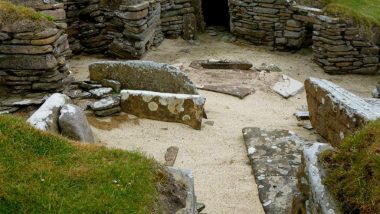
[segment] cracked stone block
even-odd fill
[[[162,93],[148,91],[126,90],[121,90],[121,103],[122,111],[139,117],[168,122],[175,122],[188,125],[195,129],[201,130],[202,117],[204,109],[205,98],[199,95],[178,94]]]
[[[263,205],[264,211],[269,214],[292,213],[292,211],[305,207],[303,192],[298,188],[301,178],[298,173],[302,170],[302,154],[304,146],[312,143],[304,141],[291,131],[285,130],[267,130],[253,127],[255,128],[243,128],[243,135],[246,146],[258,188],[260,201]]]

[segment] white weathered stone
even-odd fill
[[[288,98],[294,96],[298,93],[303,89],[303,85],[302,83],[298,81],[293,79],[286,75],[282,75],[279,81],[280,82],[275,83],[275,84],[272,88],[275,92],[279,94],[285,98]]]
[[[59,133],[58,122],[58,117],[59,109],[64,105],[71,102],[69,97],[63,94],[56,93],[52,95],[45,101],[45,103],[26,121],[30,124],[36,128],[45,131],[47,131],[55,133]]]

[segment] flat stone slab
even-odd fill
[[[39,105],[45,102],[45,100],[51,95],[47,93],[31,93],[29,94],[24,95],[18,94],[12,94],[6,97],[0,97],[0,106],[22,106],[35,105]]]
[[[121,90],[121,103],[122,111],[139,117],[169,122],[176,122],[188,125],[195,129],[201,129],[202,118],[204,109],[205,98],[199,95],[178,94],[162,93],[147,91],[125,90]]]
[[[281,213],[291,213],[293,201],[302,201],[302,193],[297,189],[298,181],[298,174],[302,164],[302,154],[304,145],[308,144],[293,133],[287,130],[275,130],[271,131],[258,128],[244,128],[243,133],[244,139],[258,188],[260,200],[266,213],[280,214]]]
[[[251,88],[246,88],[233,85],[229,85],[225,84],[227,85],[202,85],[198,86],[198,89],[210,91],[214,92],[221,93],[237,97],[241,99],[243,99],[247,96],[253,93],[254,93],[255,90]]]
[[[303,85],[302,83],[298,81],[293,79],[286,75],[281,75],[281,76],[278,82],[274,84],[274,85],[272,88],[275,92],[282,96],[282,97],[287,98],[294,96],[298,93],[303,89]]]
[[[90,80],[100,81],[104,79],[111,79],[120,82],[122,89],[152,91],[165,93],[188,94],[198,94],[196,87],[188,77],[177,67],[166,64],[149,61],[136,61],[132,60],[130,61],[107,61],[94,63],[89,66],[90,76]]]
[[[200,63],[203,68],[210,69],[231,69],[248,70],[253,66],[251,63],[243,61],[237,61],[219,60],[205,60]]]

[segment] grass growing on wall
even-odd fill
[[[38,21],[53,21],[53,18],[51,17],[35,11],[34,9],[26,7],[21,5],[17,5],[5,0],[0,0],[0,22],[8,23],[16,20],[23,19],[28,19]]]
[[[346,17],[353,18],[357,23],[367,25],[374,25],[372,24],[380,25],[380,0],[326,0],[326,4],[325,11],[331,14],[335,14]]]
[[[0,213],[151,213],[157,209],[156,203],[159,194],[156,186],[161,170],[160,166],[153,160],[139,153],[107,149],[99,146],[74,144],[61,137],[39,131],[26,124],[22,119],[11,116],[0,116]]]
[[[354,136],[347,137],[341,145],[336,151],[327,151],[321,154],[321,159],[323,164],[327,169],[327,174],[325,183],[340,204],[344,213],[380,213],[380,119],[368,124]]]

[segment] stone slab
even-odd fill
[[[244,70],[248,70],[253,66],[251,63],[243,61],[234,61],[216,60],[207,60],[200,63],[203,68],[210,69],[235,69]]]
[[[329,144],[319,143],[315,143],[309,147],[306,147],[303,153],[305,162],[305,172],[308,178],[310,186],[311,193],[310,195],[309,206],[311,210],[311,213],[317,213],[328,214],[343,213],[339,209],[335,200],[330,193],[327,188],[323,183],[325,172],[319,161],[319,154],[323,151],[333,149]]]
[[[295,207],[303,207],[307,206],[303,202],[303,194],[298,188],[298,174],[302,165],[302,155],[303,147],[311,143],[303,140],[293,133],[287,130],[267,130],[254,127],[252,128],[243,128],[243,135],[246,146],[258,188],[260,200],[266,213],[272,214],[299,213],[294,211]],[[294,208],[293,203],[297,204]]]
[[[288,98],[294,96],[298,93],[303,89],[303,85],[302,83],[298,81],[293,79],[286,75],[281,75],[281,76],[278,82],[274,84],[272,88],[273,90],[274,91],[280,95],[285,98]]]
[[[151,62],[151,61],[132,61],[109,61],[93,63],[89,67],[91,81],[92,80],[100,81],[104,79],[110,79],[115,80],[121,83],[121,89],[138,90],[142,90],[166,93],[189,94],[198,94],[197,89],[189,78],[176,67],[167,64]]]
[[[121,90],[121,103],[122,111],[139,117],[169,122],[173,122],[182,123],[191,126],[192,128],[201,130],[202,118],[204,110],[205,98],[199,95],[176,94],[152,92],[150,91],[126,90]]]
[[[328,140],[328,142],[335,146],[339,145],[344,138],[346,136],[353,133],[365,124],[380,117],[380,110],[378,106],[372,104],[339,86],[327,80],[315,78],[310,78],[305,81],[305,86],[309,111],[310,115],[310,120],[315,130],[322,136]]]
[[[241,99],[243,99],[247,96],[253,93],[255,90],[251,88],[239,87],[240,86],[231,85],[225,84],[227,85],[202,85],[198,86],[198,89],[210,91],[214,92],[221,93],[237,97]]]

